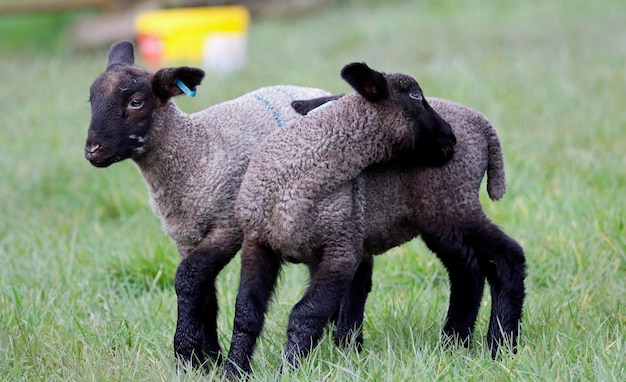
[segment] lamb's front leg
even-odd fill
[[[297,367],[300,359],[305,357],[321,338],[324,328],[338,308],[351,283],[359,263],[353,250],[342,249],[325,250],[318,262],[310,266],[311,278],[310,283],[303,297],[293,308],[290,315],[287,332],[288,341],[285,348],[285,363],[280,367]]]
[[[218,342],[217,325],[218,306],[215,285],[215,279],[219,273],[235,255],[240,245],[240,235],[237,231],[231,235],[213,235],[208,237],[203,241],[182,260],[177,269],[175,280],[175,286],[178,303],[178,317],[174,339],[174,348],[177,361],[184,363],[191,363],[192,367],[209,366],[207,360],[220,361],[221,355],[221,349]],[[214,245],[220,241],[223,245]]]
[[[253,242],[244,241],[241,257],[241,272],[239,289],[236,301],[233,331],[227,362],[225,366],[224,375],[227,379],[237,379],[251,371],[250,363],[256,343],[256,341],[262,330],[264,322],[264,317],[282,265],[282,260],[275,253],[264,247]]]

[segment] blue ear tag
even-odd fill
[[[195,97],[196,93],[196,92],[195,88],[194,90],[189,89],[180,79],[176,78],[174,80],[175,83],[180,89],[184,93],[188,96],[191,97]]]

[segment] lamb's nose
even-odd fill
[[[449,142],[452,146],[456,145],[457,141],[457,139],[455,135],[451,132],[448,138]]]
[[[445,126],[444,129],[445,135],[445,139],[446,143],[451,144],[453,147],[457,142],[457,140],[455,135],[450,125],[445,121],[444,122]]]
[[[85,152],[88,153],[92,154],[100,150],[102,147],[100,144],[96,143],[92,144],[86,144],[85,148]]]
[[[102,145],[98,143],[89,144],[88,142],[85,146],[84,150],[86,159],[90,160],[94,157],[96,153],[102,149]]]

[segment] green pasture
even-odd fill
[[[360,60],[381,71],[411,73],[427,95],[447,98],[479,109],[496,125],[503,143],[509,188],[504,200],[494,203],[482,194],[486,214],[524,247],[528,263],[527,294],[519,351],[492,361],[485,340],[490,302],[487,289],[471,349],[448,348],[440,337],[449,294],[445,269],[418,239],[376,258],[374,288],[367,302],[364,351],[338,350],[327,336],[298,370],[282,377],[294,381],[623,381],[626,376],[626,18],[623,0],[515,1],[366,1],[348,0],[318,13],[254,21],[249,34],[248,67],[226,78],[208,74],[195,99],[179,98],[178,105],[189,113],[262,86],[283,83],[321,87],[336,93],[350,90],[338,75],[343,64]],[[85,14],[59,14],[42,18],[0,17],[0,381],[210,381],[221,375],[219,369],[208,375],[175,369],[172,341],[176,319],[176,299],[172,282],[179,257],[150,208],[142,178],[130,160],[104,169],[93,168],[82,156],[90,114],[88,87],[106,65],[107,49],[77,50],[67,42],[68,23]],[[307,285],[304,266],[286,266],[254,358],[254,380],[276,380],[289,310]],[[236,258],[218,278],[221,346],[228,349],[240,264]]]

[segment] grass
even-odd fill
[[[377,258],[373,291],[368,300],[364,329],[366,341],[364,352],[338,351],[327,336],[297,371],[283,377],[287,380],[403,381],[407,380],[532,381],[621,381],[626,373],[626,211],[626,114],[624,104],[626,41],[626,19],[617,0],[601,2],[571,0],[566,7],[557,0],[517,2],[444,0],[436,2],[346,2],[314,15],[254,22],[249,39],[249,65],[243,72],[227,77],[208,76],[195,99],[179,99],[180,107],[190,112],[265,85],[283,83],[318,86],[337,93],[349,90],[337,75],[341,66],[350,61],[365,61],[376,69],[414,74],[427,95],[444,97],[470,105],[486,114],[498,128],[504,146],[509,189],[503,201],[494,204],[483,195],[486,213],[524,246],[528,260],[527,297],[519,353],[491,361],[485,340],[490,302],[486,294],[476,330],[476,340],[470,349],[448,348],[439,337],[449,298],[446,271],[418,239]],[[35,50],[40,33],[0,18],[2,56],[0,111],[0,380],[95,381],[159,380],[170,381],[211,380],[220,374],[180,373],[175,369],[171,343],[176,319],[176,303],[172,280],[179,257],[150,210],[142,179],[131,163],[121,163],[104,170],[92,168],[81,156],[89,118],[88,87],[105,66],[106,50],[83,52],[55,42],[65,38],[56,18],[50,21],[50,46]],[[306,271],[300,266],[287,266],[254,357],[255,380],[275,380],[289,310],[305,287]],[[218,281],[220,307],[219,325],[222,347],[228,346],[238,279],[237,259],[224,270]]]

